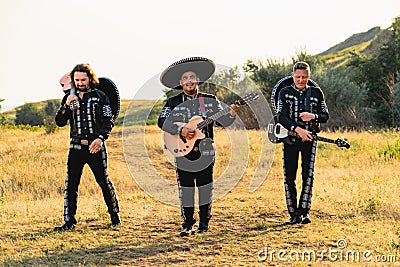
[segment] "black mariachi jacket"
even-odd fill
[[[79,101],[79,107],[76,111],[72,112],[70,108],[65,104],[69,93],[66,94],[62,100],[61,105],[56,114],[55,120],[58,127],[62,127],[66,125],[69,119],[70,125],[70,137],[72,138],[93,140],[99,138],[103,140],[107,139],[114,125],[112,118],[112,112],[109,99],[105,93],[98,89],[94,89],[84,93],[83,98],[78,97]]]
[[[219,101],[214,95],[202,93],[198,93],[193,99],[182,92],[177,95],[172,97],[167,100],[158,118],[158,127],[167,132],[174,134],[179,134],[182,128],[173,123],[175,122],[180,122],[187,123],[192,117],[196,115],[200,116],[204,119],[213,115],[223,109]],[[221,117],[216,124],[226,127],[232,124],[235,120],[235,116],[231,117],[229,113]],[[202,131],[206,136],[206,138],[213,139],[213,123],[209,123]],[[204,100],[204,110],[202,110],[200,97]]]
[[[294,83],[293,85],[282,88],[279,93],[278,104],[278,108],[279,122],[287,129],[293,131],[298,126],[317,134],[320,130],[319,124],[324,123],[329,119],[329,115],[322,90],[318,87],[314,87],[308,86],[302,90],[296,89]],[[316,115],[316,119],[310,121],[306,123],[302,121],[299,115],[301,113],[307,111]],[[311,89],[310,98],[307,100],[307,91]],[[306,105],[308,106],[308,110],[306,109]]]

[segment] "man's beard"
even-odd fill
[[[88,86],[84,87],[77,87],[77,91],[78,90],[81,92],[86,92],[90,89],[89,88]]]

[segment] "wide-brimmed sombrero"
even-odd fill
[[[161,73],[160,79],[161,83],[165,86],[172,89],[182,89],[179,82],[183,73],[189,71],[193,71],[199,76],[200,80],[200,84],[208,80],[213,74],[215,70],[215,66],[214,62],[209,59],[202,57],[190,57],[178,61],[172,64]]]
[[[278,108],[279,93],[281,89],[285,87],[290,86],[294,83],[293,81],[293,77],[291,76],[286,76],[277,82],[277,83],[274,87],[271,94],[271,102],[273,109],[274,109],[276,113]],[[311,79],[310,78],[307,84],[310,86],[319,87],[319,85]]]
[[[114,82],[110,79],[105,77],[100,77],[99,79],[99,83],[96,88],[104,92],[108,97],[110,101],[110,104],[113,116],[113,120],[115,121],[118,117],[120,110],[120,98],[119,91],[117,87]]]

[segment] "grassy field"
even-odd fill
[[[226,195],[213,203],[213,217],[210,223],[210,231],[204,234],[183,238],[179,237],[181,220],[179,208],[156,201],[140,189],[134,178],[147,173],[130,173],[126,163],[122,145],[123,128],[119,126],[114,128],[112,135],[107,142],[109,154],[109,174],[116,188],[120,202],[123,225],[118,228],[110,228],[109,216],[100,191],[90,171],[86,167],[80,186],[77,217],[79,221],[76,230],[67,232],[54,232],[53,227],[62,223],[64,182],[68,149],[68,128],[60,129],[55,134],[45,134],[44,130],[24,130],[16,128],[0,127],[0,265],[5,266],[280,266],[284,265],[291,266],[397,266],[400,261],[400,160],[396,145],[400,137],[399,132],[356,132],[334,133],[326,132],[321,135],[335,139],[343,135],[350,140],[352,147],[348,150],[339,149],[334,144],[318,143],[313,202],[310,214],[313,223],[306,225],[285,226],[284,222],[288,219],[284,197],[282,174],[281,146],[276,147],[274,160],[264,182],[255,192],[249,193],[249,185],[254,167],[251,160],[239,183]],[[162,154],[160,131],[154,126],[147,126],[146,131],[146,145],[153,167],[170,182],[176,182],[173,167]],[[216,179],[221,174],[232,151],[223,130],[216,133],[217,154]],[[257,132],[249,130],[249,139],[257,140]],[[256,145],[250,154],[257,150]]]

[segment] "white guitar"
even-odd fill
[[[278,123],[277,119],[277,115],[275,115],[271,120],[269,124],[268,125],[268,136],[269,140],[273,143],[277,143],[284,142],[291,144],[293,142],[291,142],[289,137],[291,136],[295,137],[299,137],[297,133],[288,130],[279,123]],[[343,139],[339,139],[339,138],[335,140],[319,136],[318,137],[315,133],[312,137],[320,141],[331,143],[333,143],[340,147],[350,148],[350,144],[346,141]]]

